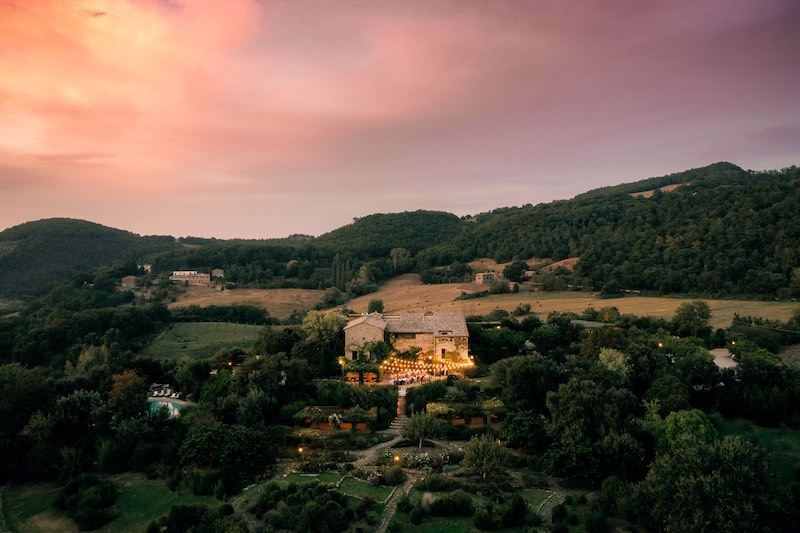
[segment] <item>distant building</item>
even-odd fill
[[[493,272],[483,272],[475,275],[475,283],[480,284],[489,284],[494,281],[498,281],[503,280],[503,276],[501,273]]]
[[[345,327],[345,356],[349,359],[355,359],[368,343],[383,341],[388,341],[399,352],[408,351],[414,348],[419,349],[419,356],[430,359],[432,363],[449,359],[458,359],[469,362],[468,349],[468,340],[469,334],[463,314],[459,311],[438,311],[426,313],[410,313],[394,315],[375,313],[364,315],[348,323]]]
[[[207,273],[202,273],[192,270],[180,270],[173,272],[169,279],[173,281],[185,282],[191,285],[209,285],[211,280],[211,275]]]
[[[121,289],[131,289],[135,288],[138,278],[137,276],[129,275],[121,278]]]
[[[225,277],[224,273],[224,269],[216,268],[211,270],[211,277],[214,278],[223,278]]]

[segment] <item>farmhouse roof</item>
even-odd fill
[[[382,315],[386,323],[386,331],[390,333],[430,333],[436,336],[443,335],[464,337],[469,335],[463,314],[459,311],[438,311],[431,313],[413,313],[394,315]]]
[[[362,316],[349,322],[344,328],[346,330],[358,325],[362,324],[366,324],[371,325],[383,330],[386,326],[386,321],[382,319],[382,314],[375,312]]]

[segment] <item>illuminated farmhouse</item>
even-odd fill
[[[350,360],[357,359],[359,354],[368,355],[370,344],[383,341],[388,342],[396,353],[417,351],[418,360],[434,367],[447,363],[469,363],[468,346],[468,331],[463,314],[458,311],[437,311],[425,313],[387,314],[373,313],[362,316],[349,322],[345,327],[345,357]]]

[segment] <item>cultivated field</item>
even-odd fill
[[[679,305],[695,300],[691,298],[650,297],[635,296],[611,299],[600,299],[596,293],[580,292],[528,292],[524,290],[517,294],[492,295],[476,299],[458,300],[462,292],[470,293],[485,290],[485,286],[470,283],[462,284],[422,285],[417,275],[407,274],[389,281],[377,292],[347,302],[346,307],[358,312],[366,312],[369,300],[382,299],[386,312],[419,312],[427,310],[440,310],[459,309],[466,315],[484,315],[496,309],[513,310],[522,304],[530,304],[533,311],[543,317],[552,311],[581,313],[588,308],[617,307],[622,313],[671,319]],[[798,304],[793,302],[723,300],[705,300],[712,309],[711,323],[714,328],[729,327],[735,313],[787,321]]]
[[[634,193],[630,193],[629,196],[634,197],[639,197],[648,198],[652,197],[656,190],[659,190],[663,192],[670,192],[683,185],[688,185],[691,183],[685,183],[683,184],[675,184],[669,185],[655,189],[639,192]]]
[[[180,295],[177,300],[169,305],[170,308],[192,305],[203,307],[211,305],[222,305],[247,304],[266,308],[270,315],[282,319],[289,317],[294,310],[301,312],[314,308],[322,299],[324,291],[319,290],[297,289],[239,289],[219,291],[209,287],[195,286],[188,286],[186,292]]]
[[[200,322],[198,323],[176,323],[164,332],[149,346],[142,352],[141,356],[159,360],[179,360],[187,357],[193,359],[202,359],[209,358],[220,349],[241,348],[247,351],[251,349],[264,326],[214,322],[208,323]]]
[[[597,293],[581,292],[529,292],[524,284],[519,294],[492,295],[476,299],[460,300],[461,294],[487,290],[488,286],[468,283],[424,285],[417,274],[405,274],[389,281],[376,292],[346,302],[345,307],[357,312],[366,312],[370,300],[382,299],[386,312],[419,312],[427,310],[459,309],[466,315],[484,315],[496,309],[513,310],[522,304],[530,304],[533,311],[544,317],[552,311],[581,313],[587,308],[617,307],[622,313],[671,319],[677,307],[695,298],[650,297],[634,296],[610,299],[599,298]],[[322,300],[323,291],[298,289],[242,289],[219,291],[205,287],[189,287],[188,292],[169,306],[250,304],[265,307],[271,315],[282,319],[288,317],[293,310],[303,311],[311,309]],[[705,300],[711,308],[713,316],[711,322],[714,328],[729,327],[735,313],[744,316],[755,316],[786,321],[798,306],[797,302],[726,300]],[[502,270],[502,265],[482,259],[481,267]],[[569,267],[574,258],[557,263]]]

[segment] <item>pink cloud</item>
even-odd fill
[[[670,172],[724,158],[747,165],[747,156],[767,161],[764,138],[781,137],[769,128],[796,122],[800,112],[797,101],[800,7],[788,0],[730,0],[723,10],[714,0],[647,2],[616,0],[583,4],[544,1],[342,2],[277,1],[34,0],[0,5],[0,149],[1,187],[11,183],[16,202],[43,216],[58,205],[59,214],[100,212],[99,202],[118,206],[101,210],[126,228],[125,220],[143,221],[122,199],[153,205],[182,224],[209,209],[235,217],[244,212],[271,228],[287,217],[287,205],[307,205],[317,220],[283,230],[320,233],[380,205],[381,210],[451,207],[467,212],[569,196],[601,184]],[[167,215],[146,231],[169,232]],[[781,142],[781,163],[798,151]],[[20,206],[16,221],[28,220]]]

